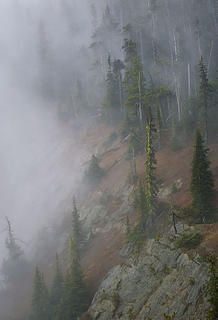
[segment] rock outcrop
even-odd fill
[[[205,320],[208,304],[206,294],[206,284],[208,277],[207,266],[205,262],[200,261],[198,254],[189,255],[180,249],[176,249],[172,237],[170,233],[158,240],[147,240],[144,246],[139,253],[134,253],[134,247],[130,245],[124,247],[120,254],[124,260],[123,264],[117,266],[112,269],[102,283],[94,298],[90,308],[89,313],[92,319],[105,320],[115,319],[159,320],[164,319],[163,314],[171,315],[175,313],[175,320]]]

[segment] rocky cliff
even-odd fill
[[[123,263],[113,268],[106,277],[100,286],[94,298],[90,308],[89,313],[92,319],[106,320],[115,319],[159,320],[164,319],[164,313],[171,316],[175,315],[174,319],[185,320],[205,320],[208,306],[206,291],[206,285],[208,277],[207,266],[205,262],[202,262],[198,254],[193,251],[191,254],[175,247],[175,236],[172,229],[159,239],[150,239],[146,241],[140,252],[135,252],[134,246],[130,245],[124,246],[120,253]],[[190,227],[179,225],[180,232],[189,231]]]

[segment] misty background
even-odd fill
[[[202,54],[208,65],[209,76],[214,76],[216,60],[218,27],[214,0],[202,1],[142,0],[133,1],[67,0],[1,0],[0,5],[0,71],[0,113],[1,117],[0,132],[1,155],[0,160],[1,172],[0,187],[1,191],[0,214],[0,260],[4,254],[5,224],[5,215],[9,218],[17,237],[28,243],[33,235],[41,226],[51,225],[52,218],[68,209],[78,180],[81,176],[82,164],[87,158],[86,150],[82,150],[75,135],[76,128],[84,127],[85,119],[96,117],[101,109],[105,93],[108,55],[113,59],[125,60],[122,48],[124,38],[132,38],[137,42],[147,83],[165,84],[175,92],[175,117],[181,120],[183,96],[193,97],[197,95],[198,85],[196,79],[198,75],[198,62]]]
[[[72,89],[78,69],[78,56],[82,46],[86,44],[90,36],[88,12],[88,3],[84,1],[41,1],[37,0],[25,1],[18,1],[6,0],[0,2],[0,18],[1,22],[0,39],[0,85],[1,89],[0,104],[0,136],[1,154],[0,158],[1,176],[0,190],[1,194],[0,209],[0,261],[5,253],[6,224],[5,215],[9,218],[17,238],[25,242],[24,249],[34,234],[40,227],[51,224],[51,218],[65,210],[60,204],[67,199],[72,199],[75,184],[80,175],[78,172],[84,157],[84,152],[80,150],[74,138],[72,122],[61,121],[59,115],[59,108],[65,99],[66,91]],[[51,62],[50,67],[47,61]]]
[[[152,85],[158,87],[165,86],[172,91],[172,100],[165,109],[167,126],[174,117],[176,123],[181,124],[183,115],[194,118],[193,107],[188,99],[196,102],[199,84],[198,63],[202,54],[208,67],[209,78],[215,78],[218,44],[217,0],[52,0],[0,0],[0,7],[0,145],[1,149],[0,156],[0,262],[6,256],[5,241],[7,234],[6,216],[10,219],[16,239],[29,258],[37,260],[36,252],[33,248],[41,237],[45,246],[46,237],[52,229],[71,209],[73,195],[77,194],[79,185],[84,169],[84,165],[90,157],[88,148],[80,144],[80,132],[85,133],[94,120],[103,114],[102,107],[105,97],[109,55],[113,61],[120,58],[125,65],[125,54],[122,48],[125,39],[133,39],[137,44],[137,50],[141,59],[147,88]],[[64,248],[57,240],[57,252]],[[45,232],[39,233],[43,227]],[[122,77],[125,71],[121,69]]]

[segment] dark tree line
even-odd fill
[[[80,263],[81,255],[81,247],[84,240],[84,236],[82,231],[81,222],[75,200],[73,201],[72,224],[72,236],[69,240],[69,265],[64,276],[60,264],[58,254],[56,257],[56,269],[51,288],[49,291],[45,283],[43,273],[36,267],[33,287],[32,308],[30,318],[32,320],[76,320],[88,309],[90,298],[88,291],[83,278],[83,274]]]

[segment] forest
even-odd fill
[[[3,222],[6,235],[4,257],[1,262],[0,293],[0,320],[47,320],[126,319],[169,320],[173,319],[214,320],[218,318],[217,237],[214,246],[206,249],[205,239],[214,237],[217,229],[218,191],[218,54],[218,4],[216,0],[88,0],[83,2],[66,0],[48,0],[30,4],[20,1],[10,2],[11,18],[16,17],[14,24],[20,21],[18,33],[24,40],[24,54],[16,42],[12,44],[18,53],[9,67],[14,79],[19,79],[18,91],[28,92],[28,104],[32,96],[40,106],[40,113],[52,115],[60,126],[70,132],[67,138],[71,144],[71,134],[77,144],[70,152],[77,164],[62,179],[61,184],[80,176],[67,190],[58,203],[55,192],[47,200],[54,204],[59,216],[51,211],[51,217],[45,228],[40,229],[31,246],[27,251],[21,234],[16,235],[19,222],[13,223],[13,218],[5,212]],[[164,302],[153,301],[150,313],[137,308],[137,302],[129,302],[128,292],[123,289],[121,279],[114,291],[110,291],[114,267],[139,263],[145,249],[151,239],[158,244],[177,250],[202,266],[206,280],[194,298],[195,310],[180,309],[181,301],[172,305],[172,309],[164,309]],[[120,258],[107,258],[106,250],[116,237],[121,237],[111,250],[122,252],[125,247],[137,258],[120,263]],[[187,294],[197,285],[198,279],[184,274],[183,285],[186,280],[190,289]],[[167,277],[177,266],[164,265],[162,278]],[[150,280],[160,272],[152,264],[149,268]],[[171,167],[178,167],[178,175],[170,179]],[[164,179],[168,174],[171,185],[167,192]],[[85,162],[81,159],[82,143],[86,149]],[[103,264],[104,259],[108,265],[103,271],[94,266]],[[51,158],[55,149],[48,145],[47,153]],[[58,191],[54,179],[50,179],[51,187]],[[163,161],[166,157],[168,164],[163,175]],[[95,252],[102,241],[99,257]],[[34,205],[47,214],[35,201]],[[156,315],[153,309],[160,309],[160,313]],[[22,119],[22,108],[17,114]],[[111,154],[115,154],[113,161],[109,158]],[[128,167],[121,178],[121,171]],[[96,260],[88,256],[96,254]],[[174,248],[168,242],[170,237]],[[202,259],[197,260],[197,252]],[[6,211],[2,205],[1,212]],[[53,162],[51,168],[56,168]]]

